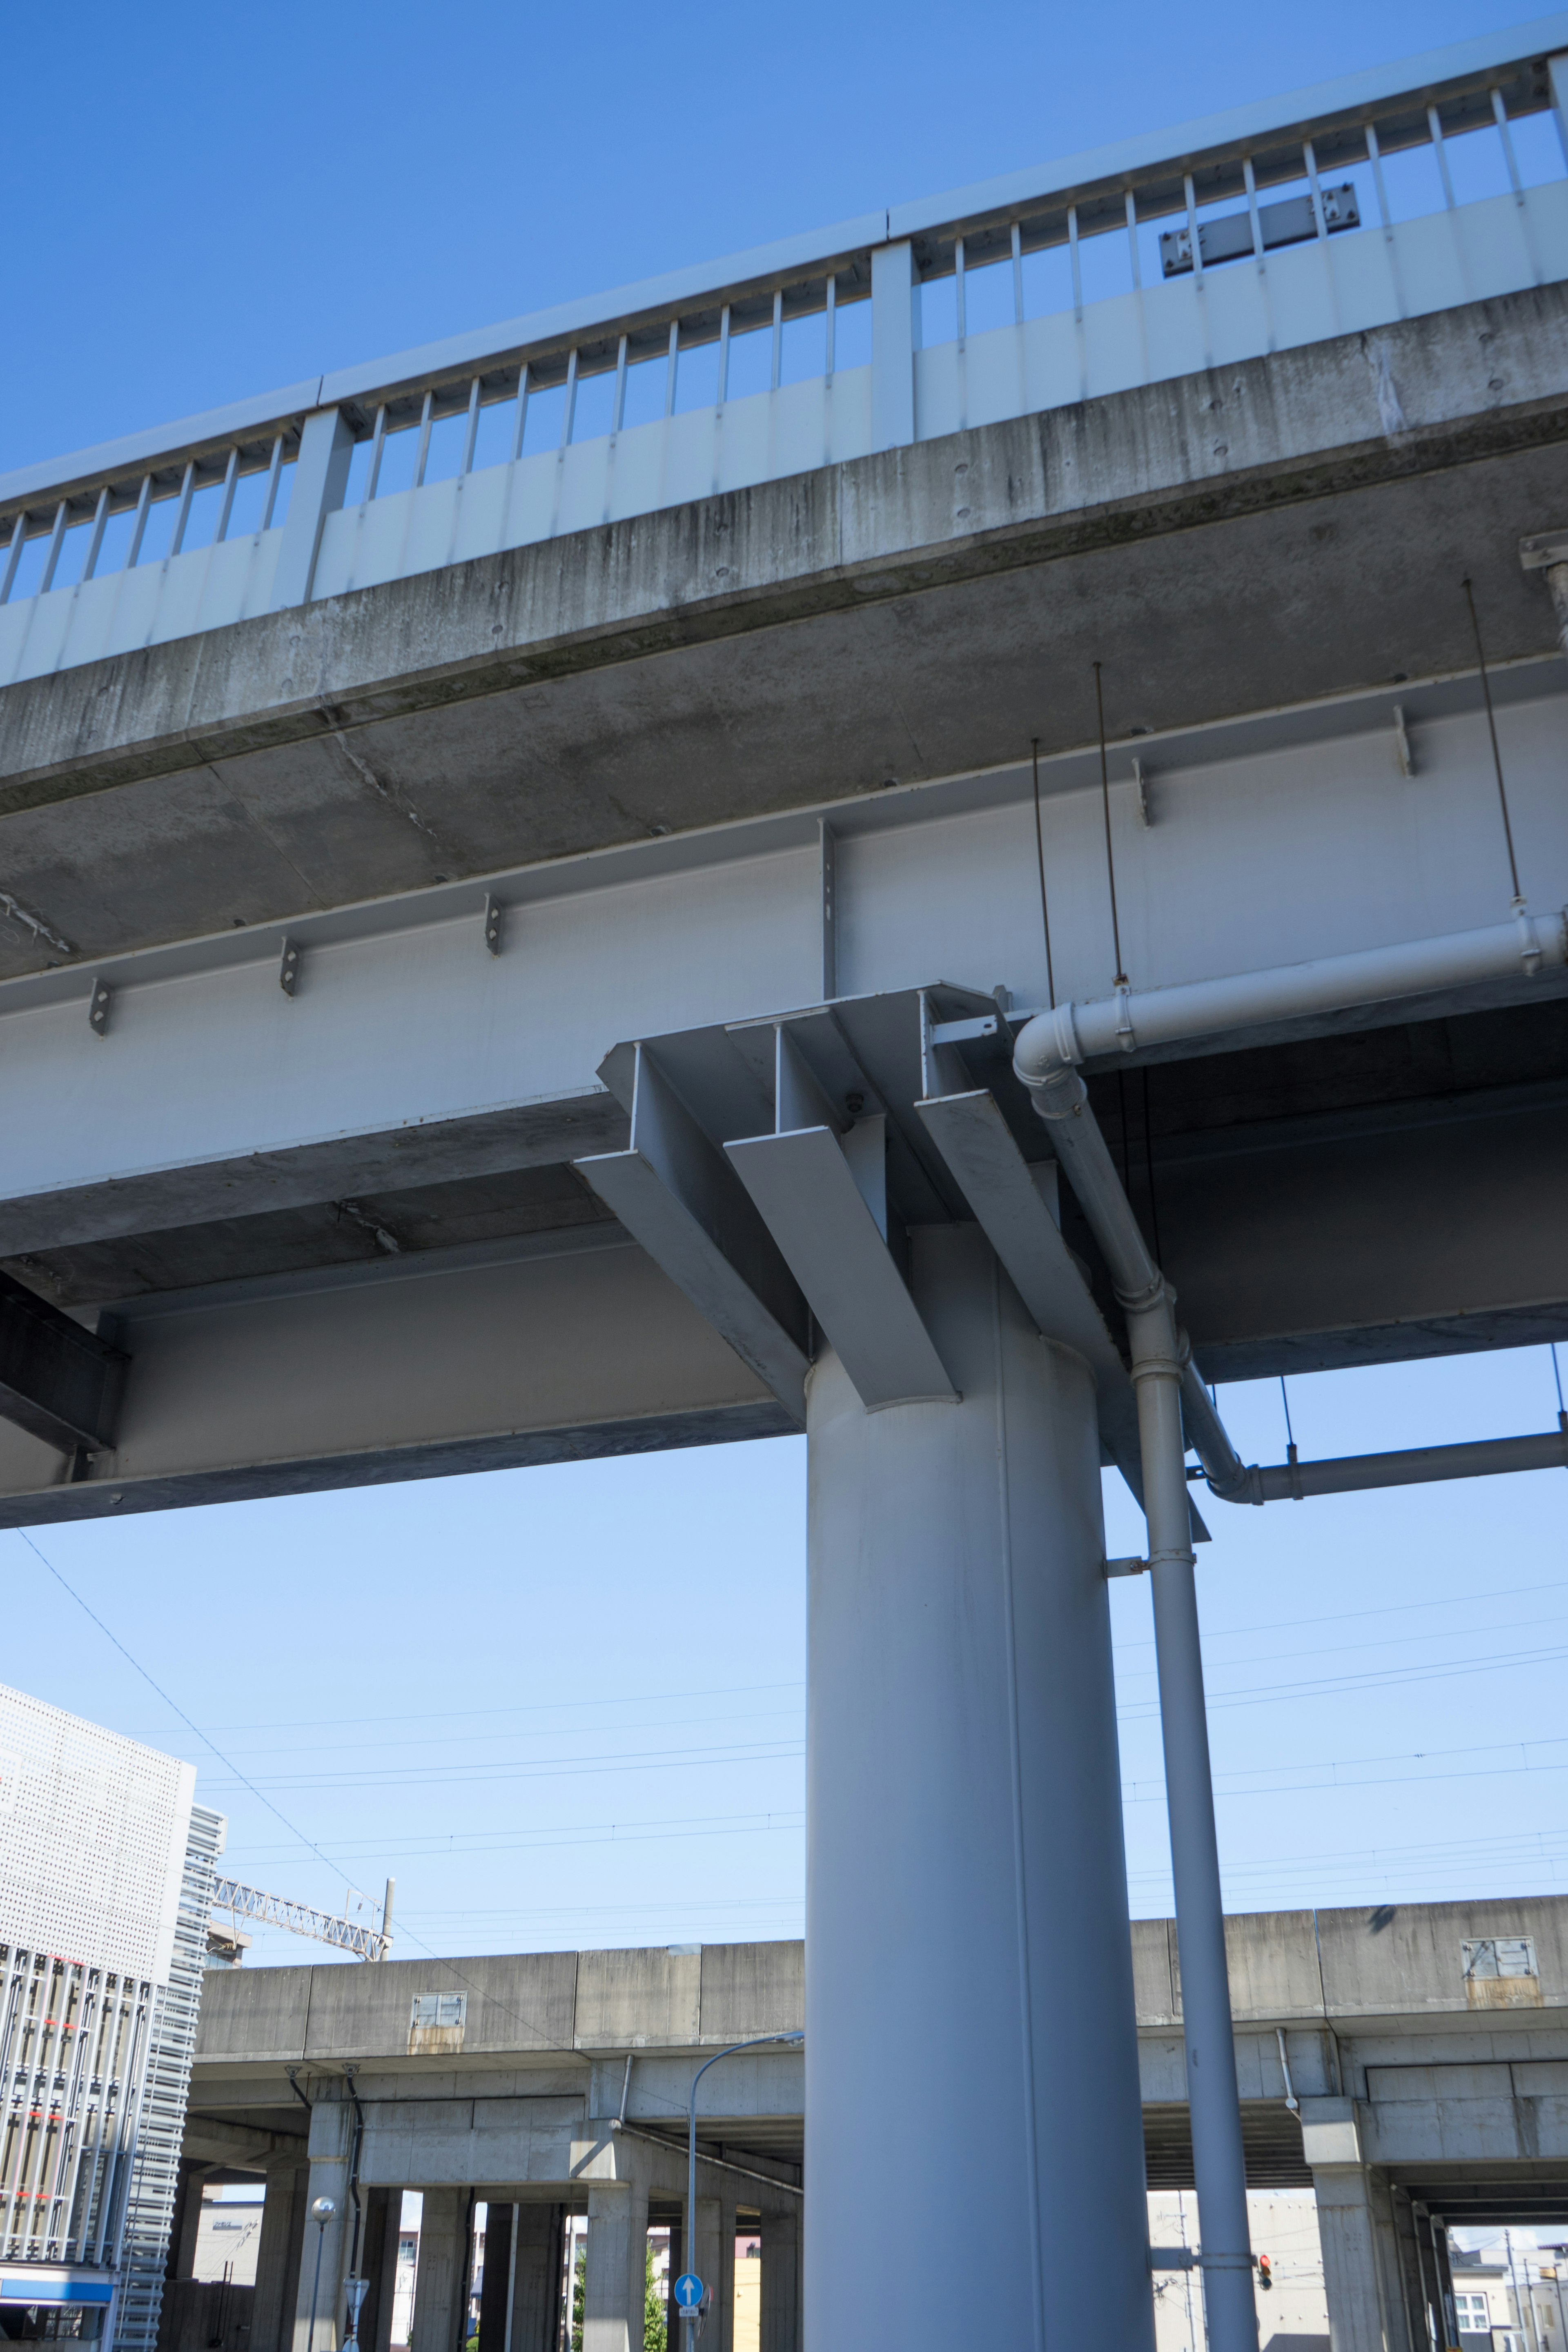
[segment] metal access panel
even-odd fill
[[[1258,222],[1264,251],[1311,240],[1319,234],[1312,197],[1302,194],[1258,208]],[[1251,215],[1249,210],[1199,223],[1199,252],[1205,268],[1255,254]],[[1325,230],[1331,234],[1360,226],[1360,215],[1353,183],[1321,189]],[[1191,272],[1193,266],[1190,229],[1184,226],[1161,235],[1160,247],[1163,274],[1168,278]]]

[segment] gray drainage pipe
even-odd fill
[[[1119,987],[1110,998],[1060,1005],[1028,1018],[1016,1040],[1015,1065],[1021,1081],[1032,1087],[1051,1069],[1101,1056],[1431,994],[1562,969],[1568,961],[1568,917],[1533,918],[1520,898],[1507,924],[1267,970],[1140,992]]]
[[[1371,1490],[1424,1483],[1568,1466],[1568,1413],[1563,1413],[1556,1431],[1496,1440],[1478,1441],[1363,1455],[1242,1469],[1240,1486],[1217,1485],[1210,1476],[1211,1488],[1226,1500],[1261,1505],[1268,1501]]]
[[[1258,2339],[1240,2122],[1184,1457],[1183,1407],[1185,1388],[1195,1387],[1207,1414],[1205,1443],[1221,1475],[1243,1483],[1247,1478],[1195,1373],[1174,1320],[1173,1295],[1146,1246],[1076,1070],[1059,1064],[1044,1075],[1020,1067],[1040,1114],[1049,1123],[1055,1150],[1106,1257],[1128,1323],[1139,1419],[1174,1888],[1192,2134],[1211,2352],[1256,2352]]]
[[[1057,1154],[1103,1253],[1127,1318],[1138,1402],[1186,2042],[1188,2081],[1209,2336],[1213,2352],[1256,2352],[1258,2339],[1184,1460],[1183,1420],[1215,1494],[1238,1502],[1264,1498],[1263,1481],[1279,1474],[1249,1470],[1235,1453],[1174,1322],[1173,1295],[1149,1253],[1090,1108],[1077,1066],[1088,1059],[1521,978],[1568,965],[1568,919],[1562,912],[1538,921],[1519,898],[1508,924],[1139,993],[1122,985],[1107,1000],[1058,1006],[1027,1019],[1015,1042],[1015,1069],[1052,1132]]]

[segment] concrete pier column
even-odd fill
[[[512,2243],[510,2283],[511,2315],[510,2352],[556,2352],[563,2256],[563,2210],[559,2204],[524,2203],[513,2207]]]
[[[409,2352],[458,2352],[459,2302],[467,2288],[468,2191],[458,2188],[424,2190]]]
[[[212,2168],[204,2162],[181,2158],[165,2273],[166,2283],[192,2278],[203,2208],[204,2185]]]
[[[800,2210],[798,2200],[790,2200],[787,2206],[763,2206],[761,2220],[761,2284],[760,2352],[801,2352],[800,2280]]]
[[[1326,2140],[1331,2127],[1347,2136],[1355,2131],[1349,2101],[1303,2101],[1303,2133],[1316,2194],[1331,2352],[1414,2352],[1407,2320],[1393,2205],[1386,2185],[1369,2166],[1317,2160],[1312,2143],[1314,2136]],[[1325,2115],[1321,2122],[1310,2110],[1346,2109],[1344,2121]]]
[[[932,2286],[932,2232],[962,2254],[963,2333],[975,2342],[1042,2352],[1048,2287],[1051,2346],[1083,2341],[1145,2352],[1153,2345],[1142,2128],[1093,1380],[1079,1357],[1041,1339],[975,1226],[916,1229],[910,1286],[962,1401],[866,1411],[833,1353],[819,1359],[809,1382],[809,1654],[805,2324],[806,2352],[888,2344],[906,2352],[947,2352],[955,2306]]]
[[[294,2313],[293,2352],[336,2352],[342,2340],[344,2305],[342,2283],[347,2268],[352,2230],[352,2213],[347,2184],[353,2117],[347,2102],[318,2099],[313,2105],[309,2136],[310,2170],[305,2190],[305,2214]],[[324,2227],[317,2222],[311,2209],[323,2197],[331,2199],[336,2210]]]
[[[629,2182],[595,2182],[590,2186],[584,2284],[583,2352],[643,2352],[647,2221],[647,2188]]]
[[[252,2352],[286,2352],[291,2336],[308,2199],[309,2168],[291,2158],[268,2164],[252,2313]]]
[[[396,2242],[401,2207],[401,2191],[384,2188],[359,2189],[361,2213],[360,2242],[355,2271],[368,2284],[359,2317],[358,2341],[363,2352],[384,2352],[390,2331],[390,2282],[395,2279]],[[350,2212],[350,2256],[353,2260],[353,2218]],[[347,2327],[346,2301],[342,2325]],[[387,2257],[389,2238],[391,2242],[391,2263]]]
[[[489,2200],[487,2207],[479,2319],[479,2352],[508,2352],[508,2321],[510,2298],[513,2229],[516,2209],[512,2203]]]
[[[716,2352],[727,2352],[732,2332],[733,2205],[729,2210],[731,2227],[728,2263],[725,2258],[724,2232],[725,2207],[721,2198],[701,2196],[697,2199],[693,2267],[711,2294],[711,2307],[702,2333],[703,2352],[711,2345]]]

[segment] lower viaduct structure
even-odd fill
[[[786,1943],[212,1972],[206,1985],[162,2344],[165,2352],[200,2352],[218,2318],[224,2352],[308,2352],[318,2195],[333,2199],[318,2310],[339,2312],[351,2260],[370,2284],[359,2326],[363,2352],[388,2352],[402,2191],[424,2192],[410,2352],[453,2352],[468,2325],[474,2201],[488,2203],[479,2352],[559,2352],[564,2213],[587,2216],[584,2352],[623,2352],[641,2342],[648,2224],[673,2230],[671,2278],[687,2260],[715,2290],[703,2352],[731,2352],[736,2227],[758,2230],[762,2245],[761,2352],[800,2352],[802,2233],[816,2192],[803,2184],[805,2064],[797,2050],[746,2050],[708,2071],[699,2090],[699,2190],[693,2247],[685,2247],[686,2118],[694,2069],[728,2043],[799,2030],[806,2014],[803,1946]],[[1500,2222],[1568,2229],[1568,1898],[1234,1916],[1226,1936],[1248,2185],[1315,2189],[1333,2352],[1417,2352],[1458,2342],[1447,2229]],[[1194,2181],[1174,1922],[1145,1919],[1131,1933],[1144,2147],[1151,2187],[1190,2187]],[[203,2184],[264,2175],[267,2186],[255,2290],[185,2287]],[[965,2050],[976,2021],[955,2016],[882,2055],[909,2075],[933,2132],[942,2128],[940,2079],[948,2049]],[[856,2156],[865,2174],[907,2168],[868,2112]],[[1006,2157],[984,2136],[966,2158],[986,2175]],[[447,2026],[421,2024],[433,1995],[445,1998]],[[963,2252],[976,2269],[993,2257],[984,2240]]]
[[[1152,2341],[1136,2025],[1119,1799],[1106,1569],[1148,1572],[1155,1613],[1205,2314],[1214,2352],[1254,2346],[1253,2264],[1204,1705],[1196,1563],[1215,1515],[1327,1489],[1563,1463],[1561,1424],[1492,1444],[1328,1465],[1241,1463],[1211,1383],[1568,1336],[1568,759],[1562,630],[1568,625],[1568,16],[1564,16],[303,383],[0,479],[0,1523],[19,1525],[805,1430],[810,1453],[805,2343],[934,2351],[957,2321],[923,2276],[928,2220],[989,2249],[964,2324],[996,2345]],[[1145,1508],[1146,1554],[1106,1563],[1099,1478],[1111,1464]],[[866,2118],[900,2162],[866,2167]]]

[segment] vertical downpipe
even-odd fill
[[[1155,1293],[1128,1306],[1142,1461],[1182,1993],[1182,2008],[1210,2352],[1257,2352],[1258,2335],[1233,2036],[1180,1398],[1181,1367],[1171,1293],[1162,1280]]]

